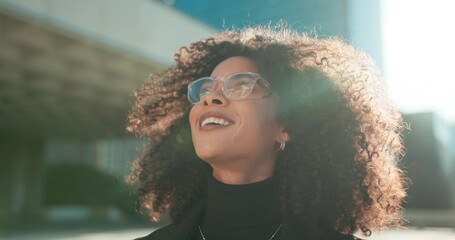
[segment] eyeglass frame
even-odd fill
[[[201,80],[209,79],[216,83],[216,81],[220,81],[222,82],[221,89],[223,93],[224,96],[230,100],[237,100],[248,99],[248,98],[251,94],[254,88],[254,86],[258,83],[258,79],[263,84],[268,91],[266,92],[264,96],[257,98],[264,98],[269,96],[272,95],[273,91],[270,83],[259,74],[258,73],[246,72],[239,72],[233,74],[226,77],[212,77],[210,76],[197,79],[191,82],[187,85],[187,97],[190,103],[194,105],[195,104],[197,104],[201,102],[201,96],[205,95],[214,91],[215,88],[203,94],[199,94],[199,101],[194,103],[191,101],[190,96],[190,90],[192,86],[193,85]],[[226,91],[228,91],[226,88],[226,80],[238,75],[243,75],[253,76],[254,83],[252,88],[250,88],[248,93],[245,97],[239,98],[232,98],[226,95]]]

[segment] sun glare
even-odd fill
[[[428,111],[435,111],[439,113],[449,122],[455,123],[455,77],[453,73],[455,69],[455,25],[455,1],[445,0],[382,0],[382,25],[384,57],[384,71],[389,87],[391,97],[405,113]]]

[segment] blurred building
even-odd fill
[[[78,209],[85,206],[128,208],[134,208],[135,201],[124,203],[121,189],[124,175],[129,172],[131,162],[144,142],[126,134],[125,125],[126,116],[133,99],[133,90],[138,88],[151,72],[171,65],[173,52],[181,46],[202,38],[217,31],[212,28],[160,3],[143,0],[128,1],[116,0],[80,1],[58,0],[0,0],[0,198],[0,233],[4,225],[9,227],[54,217],[66,218],[75,213],[59,206],[71,205]]]
[[[406,204],[406,208],[417,209],[455,209],[455,138],[453,132],[453,127],[444,122],[440,116],[433,112],[409,114],[404,115],[404,119],[410,126],[411,130],[403,135],[407,149],[407,152],[403,160],[407,175],[410,179],[410,186],[408,192],[409,196]]]
[[[198,0],[194,1],[180,0],[157,0],[164,4],[172,7],[219,30],[258,25],[275,25],[283,21],[294,30],[315,35],[321,38],[337,36],[364,50],[372,57],[379,67],[382,67],[381,0],[362,1],[354,0],[288,0],[284,1],[278,0],[232,0],[228,1],[210,0]]]

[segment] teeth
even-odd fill
[[[201,126],[204,126],[208,124],[213,123],[226,126],[227,125],[229,125],[229,121],[226,120],[221,118],[209,117],[202,121]]]

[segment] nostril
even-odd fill
[[[212,99],[211,103],[212,101],[212,104],[222,104],[222,101],[218,99],[214,98],[216,99]]]

